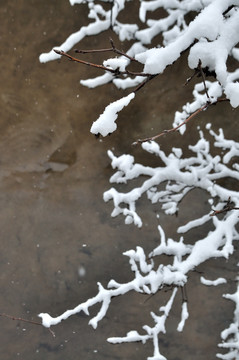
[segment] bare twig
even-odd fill
[[[124,56],[130,60],[130,61],[139,63],[139,61],[135,59],[136,58],[130,56],[126,53],[117,49],[114,44],[113,40],[110,37],[110,42],[112,47],[112,51],[120,55]]]
[[[54,49],[54,53],[55,52],[59,55],[65,56],[66,57],[70,60],[76,62],[89,66],[95,67],[99,69],[105,70],[110,72],[115,73],[115,70],[106,67],[102,65],[96,64],[79,59],[72,56],[67,53],[66,53],[62,50],[58,50]]]
[[[185,303],[183,302],[188,302],[187,290],[186,289],[186,284],[184,284],[184,286],[179,287],[181,288],[182,302]]]
[[[187,79],[185,83],[184,84],[185,87],[197,74],[198,76],[198,69],[195,69],[193,74],[188,78]]]
[[[198,68],[200,72],[203,82],[204,86],[204,89],[208,99],[208,102],[211,102],[207,89],[205,81],[205,75],[201,65],[201,63],[202,65],[201,60],[199,60]]]
[[[136,93],[138,91],[151,80],[157,76],[159,74],[154,74],[156,75],[150,75],[141,83],[134,89],[134,93]]]
[[[208,109],[211,105],[216,105],[218,102],[229,101],[227,98],[221,98],[214,102],[215,103],[208,102],[200,108],[187,117],[182,123],[175,127],[170,129],[164,130],[160,133],[154,136],[145,138],[143,139],[139,139],[132,144],[133,145],[141,144],[141,143],[149,141],[153,141],[162,136],[167,134],[175,132],[182,126],[186,124],[193,118],[201,112]]]
[[[231,203],[231,198],[229,197],[226,204],[224,206],[221,210],[214,210],[213,208],[213,213],[210,214],[210,216],[215,216],[219,214],[234,210],[239,210],[239,207],[234,207],[234,205],[232,201]]]
[[[145,300],[144,303],[148,302],[151,298],[155,296],[158,292],[163,290],[165,293],[169,291],[172,291],[175,287],[179,287],[173,284],[171,285],[164,285],[161,289],[160,287],[156,293],[154,293],[150,294]],[[143,294],[148,295],[147,293],[143,293]]]
[[[122,71],[121,71],[118,69],[112,69],[112,68],[97,64],[89,62],[76,58],[61,50],[54,49],[55,52],[59,55],[65,56],[66,57],[70,60],[76,62],[89,66],[93,67],[106,71],[113,73],[111,74],[120,75],[140,76],[145,77],[151,77],[152,75],[147,73],[137,72],[133,72],[128,70]],[[104,51],[108,51],[108,49],[103,49]],[[82,50],[85,51],[87,50]]]
[[[223,14],[221,15],[225,16],[231,9],[235,7],[235,5],[230,5],[232,6],[229,6],[227,10],[223,12]]]
[[[89,49],[91,50],[75,49],[74,52],[76,53],[85,54],[100,53],[109,52],[113,51],[112,48],[106,48],[104,49]]]
[[[113,12],[114,0],[113,0],[109,3],[111,4],[110,17],[110,28],[113,29]]]
[[[4,313],[0,313],[0,316],[5,317],[12,320],[15,320],[23,322],[32,324],[36,325],[40,325],[43,326],[42,323],[34,321],[29,320],[22,318],[15,317]],[[49,328],[48,329],[49,331],[53,337],[55,337],[55,333]]]
[[[194,69],[194,73],[188,78],[184,84],[185,87],[195,76],[199,77],[201,76],[203,80],[204,88],[209,101],[210,101],[210,98],[208,94],[205,81],[207,75],[208,76],[214,76],[212,77],[216,78],[216,75],[214,71],[210,71],[208,67],[202,68],[201,64],[201,60],[199,60],[198,67]]]
[[[116,53],[117,54],[125,57],[129,59],[130,61],[139,63],[135,58],[130,56],[126,53],[122,51],[121,51],[115,47],[113,40],[110,37],[110,40],[111,48],[102,49],[98,49],[84,50],[75,49],[75,53],[86,54],[95,53],[112,52]]]

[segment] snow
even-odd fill
[[[80,81],[81,85],[86,86],[90,88],[94,88],[101,85],[105,84],[111,81],[112,81],[113,77],[114,76],[110,73],[106,73],[103,75],[99,76],[92,79],[82,80]]]
[[[104,66],[114,70],[118,69],[120,71],[125,71],[125,69],[129,62],[129,60],[125,58],[112,58],[105,60],[103,63]]]
[[[40,314],[43,326],[48,328],[82,311],[89,316],[89,309],[96,304],[101,305],[97,313],[88,323],[95,329],[105,316],[113,298],[134,291],[147,295],[154,294],[166,286],[173,286],[166,305],[159,306],[158,312],[151,312],[152,326],[142,325],[143,334],[135,330],[128,331],[125,337],[109,337],[109,343],[140,342],[153,341],[153,355],[148,360],[167,360],[160,352],[159,341],[159,333],[166,333],[166,322],[172,310],[179,287],[184,287],[190,279],[190,272],[211,258],[229,258],[235,250],[234,242],[239,240],[238,225],[238,213],[234,210],[223,213],[221,217],[211,216],[212,210],[223,211],[225,204],[230,200],[235,207],[239,207],[239,192],[218,184],[216,180],[230,178],[234,182],[239,180],[239,163],[234,161],[239,155],[239,142],[225,138],[222,128],[217,132],[212,130],[212,121],[206,125],[207,138],[199,129],[199,138],[195,145],[188,145],[192,155],[186,158],[182,149],[173,147],[168,155],[155,141],[142,143],[142,149],[158,158],[160,166],[152,167],[136,163],[133,155],[125,154],[117,157],[112,151],[107,151],[114,171],[109,183],[116,185],[105,192],[103,196],[104,201],[112,201],[113,207],[111,216],[123,216],[126,225],[141,227],[145,224],[138,211],[138,205],[145,194],[150,203],[159,205],[157,211],[170,216],[180,211],[180,205],[186,194],[196,188],[208,195],[208,210],[198,218],[192,218],[177,228],[178,238],[168,238],[163,228],[163,216],[157,216],[158,223],[159,243],[148,255],[140,245],[123,253],[128,258],[133,277],[122,285],[112,278],[105,289],[102,284],[98,282],[98,294],[55,318],[46,313]],[[173,127],[178,126],[192,114],[225,99],[229,100],[231,108],[239,107],[239,68],[228,71],[228,60],[233,58],[234,64],[239,61],[239,0],[153,0],[139,2],[139,20],[144,24],[139,28],[135,23],[123,23],[117,18],[127,5],[127,0],[118,0],[112,3],[112,9],[104,6],[105,1],[83,0],[70,0],[71,5],[88,3],[90,23],[69,36],[61,45],[53,48],[67,52],[87,36],[96,35],[110,28],[118,36],[119,41],[130,40],[130,46],[126,53],[142,64],[144,74],[161,74],[186,52],[189,69],[199,69],[199,63],[207,80],[195,77],[196,82],[192,94],[194,98],[175,113]],[[112,82],[119,90],[139,86],[147,77],[126,73],[131,60],[123,55],[108,58],[103,61],[103,65],[116,73],[106,71],[93,79],[81,80],[81,85],[93,88]],[[239,358],[239,286],[234,294],[225,294],[224,298],[235,302],[234,318],[229,327],[221,332],[222,343],[218,347],[228,350],[226,354],[217,354],[218,358],[230,360]],[[116,121],[120,112],[131,103],[137,92],[133,92],[109,104],[91,127],[91,133],[106,136],[117,129]],[[202,238],[194,238],[193,244],[185,244],[182,235],[209,222],[211,230]],[[182,332],[189,314],[186,300],[182,302],[181,319],[177,327],[178,332]],[[226,279],[220,276],[213,281],[201,276],[201,284],[208,286],[215,286],[226,283]],[[52,50],[39,56],[41,62],[51,61],[60,57]],[[150,19],[151,13],[161,8],[165,9],[166,16],[161,19]],[[137,186],[123,192],[123,187],[137,178]],[[206,70],[210,70],[214,78],[207,79]],[[187,17],[189,13],[195,17],[189,24]],[[186,130],[185,125],[178,129],[182,135]],[[85,268],[79,270],[79,276],[84,276]],[[165,254],[171,261],[165,262]],[[150,45],[155,39],[155,47]],[[116,189],[120,183],[121,190]]]
[[[184,301],[182,305],[182,307],[181,320],[179,324],[178,323],[177,331],[182,332],[185,324],[185,321],[188,319],[189,315],[187,307],[187,302]]]
[[[239,357],[239,330],[238,332],[239,326],[239,285],[237,285],[236,293],[232,294],[225,294],[224,297],[234,302],[235,304],[234,318],[232,323],[230,324],[228,328],[227,328],[221,332],[222,343],[218,345],[220,348],[227,349],[229,353],[225,354],[216,354],[217,357],[221,359],[227,360],[231,360],[238,359]],[[237,280],[239,280],[238,277]]]
[[[97,303],[101,304],[100,310],[88,323],[95,329],[107,312],[113,297],[125,294],[130,291],[148,294],[154,294],[165,286],[173,286],[173,290],[166,305],[159,307],[159,314],[151,312],[151,316],[155,324],[154,326],[144,325],[142,335],[136,330],[129,331],[125,337],[109,337],[108,342],[113,343],[140,341],[144,343],[149,340],[153,341],[154,351],[153,359],[165,358],[160,354],[158,335],[166,332],[166,321],[172,308],[179,287],[183,287],[189,280],[188,274],[201,264],[213,257],[223,257],[227,259],[234,251],[233,242],[239,239],[239,235],[236,229],[238,222],[238,215],[236,211],[227,212],[225,217],[220,220],[216,217],[211,217],[208,213],[197,219],[192,220],[177,229],[179,233],[187,232],[195,227],[204,225],[206,221],[211,221],[214,228],[203,239],[196,239],[193,245],[185,244],[182,235],[179,240],[167,238],[162,226],[158,225],[160,243],[147,257],[143,248],[139,246],[123,253],[128,257],[131,270],[134,275],[134,279],[122,284],[112,279],[105,288],[98,282],[98,294],[85,302],[55,318],[43,313],[39,315],[42,319],[42,324],[47,327],[54,325],[83,310],[89,316],[89,308]],[[154,196],[158,193],[158,201],[163,202],[172,200],[176,204],[181,201],[192,185],[205,190],[210,194],[210,203],[216,202],[214,209],[222,209],[229,196],[236,206],[239,206],[239,193],[214,184],[214,178],[219,173],[227,178],[229,169],[222,161],[229,154],[228,160],[232,154],[232,150],[237,148],[239,144],[225,138],[222,130],[217,133],[213,131],[211,125],[206,125],[206,129],[212,137],[215,148],[224,149],[226,153],[223,158],[211,155],[209,141],[204,138],[203,132],[199,129],[199,141],[194,145],[189,147],[195,155],[186,159],[181,149],[173,147],[171,154],[167,155],[160,148],[158,144],[151,142],[143,144],[144,150],[154,154],[160,158],[166,166],[154,168],[134,163],[134,156],[126,154],[116,157],[111,150],[107,152],[112,162],[112,167],[116,172],[111,178],[111,182],[124,183],[143,175],[150,179],[144,180],[142,186],[131,190],[127,193],[119,193],[116,189],[112,188],[104,193],[104,200],[108,201],[112,199],[114,203],[114,216],[121,214],[128,219],[130,215],[134,224],[140,226],[144,225],[137,213],[136,203],[144,192],[151,192]],[[232,359],[238,348],[236,342],[229,341],[221,343],[220,347],[235,349],[226,355],[216,354],[221,359]],[[184,300],[181,311],[181,319],[176,330],[182,332],[189,314],[186,301]],[[202,284],[209,286],[215,286],[226,283],[226,279],[222,277],[212,280],[201,277]],[[154,258],[162,255],[173,256],[173,263],[155,265]],[[222,332],[222,339],[230,339],[230,334],[237,336],[236,322]],[[234,314],[238,314],[239,296],[238,290],[235,294],[225,294],[225,298],[234,301],[237,306]],[[157,184],[164,183],[166,178],[168,182],[165,185],[165,190],[157,191]],[[239,174],[235,171],[230,171],[230,177],[237,179]],[[173,181],[172,185],[170,181],[170,173]],[[127,208],[123,207],[123,203],[127,203]],[[154,199],[149,195],[149,200]]]
[[[233,108],[239,107],[239,70],[237,69],[230,73],[227,68],[228,57],[233,56],[238,62],[239,56],[239,49],[235,47],[239,41],[238,35],[239,31],[239,12],[237,8],[239,4],[239,0],[221,0],[187,1],[169,0],[141,1],[139,9],[139,19],[145,24],[145,28],[139,30],[137,25],[133,23],[123,23],[118,20],[118,16],[126,6],[127,0],[120,0],[114,3],[112,10],[105,10],[101,4],[95,4],[94,0],[70,0],[71,5],[87,3],[89,8],[89,17],[93,21],[68,37],[61,45],[53,48],[67,52],[86,37],[96,35],[110,28],[114,31],[121,41],[134,39],[134,42],[126,52],[144,65],[144,72],[148,74],[160,74],[177,60],[184,51],[188,50],[188,64],[191,69],[197,68],[200,60],[203,69],[206,68],[215,73],[216,77],[215,81],[206,81],[210,102],[216,103],[219,98],[225,95]],[[117,78],[111,73],[106,73],[93,79],[81,80],[82,85],[92,88],[111,82],[119,89],[124,89],[137,86],[144,80],[139,76],[132,76],[128,74]],[[176,111],[173,126],[177,126],[181,123],[191,114],[207,103],[208,99],[206,95],[203,82],[199,82],[193,91],[194,101],[183,106],[182,112]],[[132,61],[123,56],[115,57],[104,60],[103,64],[111,69],[125,72]],[[150,13],[160,8],[164,8],[167,14],[163,19],[147,19]],[[40,55],[40,62],[45,62],[57,59],[61,56],[52,51]],[[159,33],[163,38],[163,44],[158,44],[154,47],[146,48]],[[188,25],[185,19],[186,15],[192,11],[198,14]],[[102,116],[100,130],[106,120],[105,129],[109,126],[107,117]],[[118,128],[112,123],[108,134]],[[186,129],[186,124],[179,129],[182,135]],[[231,5],[232,9],[228,11]],[[130,102],[124,105],[128,106]],[[97,130],[92,132],[96,134]]]
[[[200,278],[201,283],[208,286],[213,286],[211,285],[215,286],[226,283],[228,281],[224,278],[219,278],[215,280],[209,280],[205,278],[202,275]]]
[[[72,34],[59,46],[55,46],[54,49],[58,50],[62,50],[66,52],[73,48],[76,44],[82,40],[87,36],[99,34],[99,33],[108,29],[110,25],[110,19],[103,21],[99,20],[93,23],[92,23],[85,27],[83,27],[78,31]],[[53,49],[50,52],[41,54],[39,58],[40,62],[42,63],[46,63],[46,62],[59,59],[61,56],[55,53]]]
[[[230,83],[226,85],[225,89],[225,93],[228,99],[230,99],[230,102],[231,106],[235,108],[239,106],[239,83],[237,82],[235,83]]]
[[[100,116],[92,125],[91,130],[90,128],[91,133],[96,134],[101,134],[102,136],[106,136],[116,130],[117,126],[115,122],[118,117],[118,112],[120,112],[123,108],[127,106],[135,96],[135,93],[130,93],[129,95],[118,100],[108,105]]]

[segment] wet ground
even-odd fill
[[[122,218],[111,219],[112,204],[104,204],[102,197],[103,192],[109,188],[108,180],[112,173],[106,150],[114,147],[116,153],[130,152],[143,161],[156,166],[158,160],[147,155],[139,148],[132,148],[131,144],[135,139],[153,134],[171,125],[174,113],[190,96],[190,87],[182,89],[182,85],[190,74],[186,71],[184,59],[138,94],[136,101],[120,114],[118,132],[103,140],[95,139],[89,132],[92,122],[108,103],[120,97],[121,93],[110,84],[94,91],[81,87],[78,81],[98,73],[65,60],[40,65],[38,59],[39,55],[64,41],[67,35],[87,24],[86,9],[78,6],[71,7],[67,1],[17,0],[0,2],[1,35],[0,150],[0,241],[1,245],[0,260],[0,312],[36,321],[38,312],[47,312],[57,315],[96,294],[98,280],[105,285],[112,277],[122,283],[131,277],[127,259],[121,256],[122,252],[140,245],[149,253],[158,243],[157,223],[155,212],[145,198],[140,205],[141,213],[146,225],[140,230],[132,226],[125,226]],[[123,336],[131,329],[140,330],[145,323],[151,324],[150,310],[156,311],[168,298],[168,294],[159,293],[146,302],[143,297],[133,293],[114,300],[106,317],[95,332],[88,324],[89,318],[81,315],[75,316],[54,328],[56,339],[42,327],[1,318],[0,358],[6,360],[14,359],[35,360],[118,359],[143,360],[152,354],[152,344],[109,345],[106,341],[107,336]],[[232,320],[233,304],[222,299],[221,294],[235,291],[235,285],[233,281],[218,288],[207,288],[199,284],[199,275],[195,273],[191,277],[188,290],[190,318],[182,335],[175,332],[179,318],[180,296],[168,324],[168,335],[162,337],[162,352],[171,360],[193,359],[197,360],[214,359],[221,332]],[[168,236],[174,237],[177,226],[200,213],[208,206],[206,195],[196,191],[184,201],[183,210],[177,218],[160,215]],[[223,125],[227,136],[235,137],[236,122],[238,111],[232,112],[227,104],[217,109],[211,109],[195,121],[202,125],[211,115],[215,122],[215,129]],[[234,280],[236,257],[227,262],[222,260],[210,261],[199,269],[213,278],[223,276]],[[88,38],[82,42],[81,48],[107,47],[110,33],[105,33],[94,39]],[[161,140],[163,148],[183,145],[180,135]],[[197,139],[196,125],[190,123],[183,147]],[[200,238],[202,229],[192,235]]]

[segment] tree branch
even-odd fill
[[[41,322],[38,322],[25,319],[12,316],[4,313],[0,313],[0,316],[5,317],[12,320],[15,320],[23,322],[32,324],[37,325],[43,326]],[[55,333],[49,328],[48,329],[53,337],[55,337]]]
[[[219,214],[234,210],[239,210],[239,207],[234,207],[234,205],[232,201],[231,203],[231,198],[229,197],[226,204],[221,210],[216,210],[212,209],[213,211],[214,212],[209,215],[211,216],[215,216]]]
[[[204,87],[205,92],[208,99],[208,102],[211,102],[207,89],[205,81],[205,75],[201,65],[201,63],[202,65],[201,60],[199,60],[198,68],[201,75],[203,81]]]
[[[157,76],[159,74],[154,74],[156,75],[150,75],[141,83],[134,89],[134,93],[136,93],[138,91],[151,80]]]
[[[101,65],[89,62],[76,58],[61,50],[54,49],[54,53],[55,52],[59,55],[67,57],[69,60],[83,64],[89,66],[93,67],[106,71],[110,72],[116,75],[126,75],[135,76],[150,77],[153,75],[151,74],[139,72],[133,72],[128,70],[122,71],[121,71],[118,69],[112,69],[108,67]],[[99,52],[102,50],[96,51],[98,50],[90,50],[90,52]],[[103,49],[103,51],[109,51],[109,49]],[[85,50],[84,50],[82,51],[87,51]]]
[[[214,102],[215,103],[208,102],[200,108],[190,115],[180,124],[176,127],[169,129],[164,130],[160,133],[154,136],[145,138],[143,139],[139,139],[132,144],[133,145],[141,144],[141,143],[149,141],[153,141],[162,136],[170,133],[175,132],[182,126],[186,124],[193,118],[201,112],[208,109],[210,106],[215,105],[219,102],[228,101],[230,101],[226,98],[221,98]]]
[[[109,52],[113,52],[122,56],[124,56],[130,60],[130,61],[139,63],[135,58],[130,56],[126,53],[122,51],[121,51],[115,47],[113,40],[110,37],[110,42],[112,47],[111,48],[101,49],[96,49],[84,50],[74,49],[75,53],[85,54],[92,53],[98,53]]]

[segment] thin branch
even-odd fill
[[[61,55],[66,57],[72,61],[76,62],[89,66],[95,67],[103,70],[108,71],[112,73],[115,73],[115,70],[108,68],[102,65],[96,64],[79,59],[72,56],[67,53],[66,53],[62,50],[58,50],[54,49],[54,53],[55,52],[59,55]]]
[[[223,14],[224,18],[225,16],[231,9],[235,7],[235,5],[230,5],[232,6],[229,6],[227,10],[223,12],[222,16]]]
[[[113,12],[114,0],[113,0],[109,3],[111,4],[110,15],[110,28],[112,31],[113,27]]]
[[[156,293],[153,293],[149,295],[149,297],[147,293],[143,293],[143,294],[148,296],[145,300],[144,303],[148,302],[151,298],[155,296],[158,292],[164,290],[165,293],[169,291],[171,291],[175,288],[176,288],[180,287],[173,284],[171,285],[165,285],[165,283],[161,289],[160,287]]]
[[[121,51],[115,47],[113,40],[110,37],[110,40],[111,48],[101,49],[96,49],[84,50],[74,49],[75,53],[85,54],[96,53],[113,52],[119,55],[124,56],[130,60],[130,61],[139,63],[135,58],[130,56],[126,53],[122,51]]]
[[[120,55],[124,56],[130,60],[130,61],[139,63],[139,61],[135,59],[136,58],[130,56],[126,53],[117,49],[114,44],[113,40],[110,37],[110,42],[112,47],[112,51]]]
[[[116,75],[123,75],[138,76],[149,77],[153,75],[151,74],[139,72],[133,72],[128,70],[122,71],[121,71],[118,69],[112,69],[108,67],[101,65],[89,62],[76,58],[61,50],[54,49],[54,53],[55,52],[59,55],[67,57],[69,60],[83,64],[89,66],[93,67],[106,71],[110,72]],[[108,49],[104,49],[102,50],[106,50]]]
[[[29,320],[22,318],[15,317],[4,313],[0,313],[0,316],[5,317],[12,320],[15,320],[23,322],[32,324],[37,325],[43,326],[41,322],[38,322]],[[49,328],[48,329],[53,337],[55,337],[55,333]]]
[[[105,49],[94,49],[86,50],[74,49],[75,54],[76,53],[85,54],[98,53],[111,52],[112,50],[112,48],[107,48]]]
[[[211,105],[216,105],[218,102],[229,101],[227,98],[221,98],[214,102],[215,103],[208,102],[200,108],[187,117],[183,122],[176,127],[170,129],[164,130],[160,133],[154,136],[145,138],[143,139],[139,139],[132,144],[133,145],[141,144],[141,143],[149,141],[153,141],[162,136],[167,134],[175,132],[181,127],[186,124],[193,118],[201,112],[208,109]]]
[[[202,65],[201,60],[199,60],[198,68],[202,77],[203,82],[204,86],[204,89],[207,96],[209,102],[211,102],[207,89],[205,81],[205,75],[201,65],[201,63]]]
[[[210,71],[208,67],[202,68],[201,64],[201,60],[199,60],[199,62],[198,67],[194,69],[194,73],[188,78],[184,84],[184,86],[188,85],[188,84],[195,76],[200,77],[198,76],[202,76],[205,92],[206,92],[208,99],[210,99],[209,95],[208,95],[205,81],[206,77],[207,76],[211,76],[215,78],[216,80],[216,76],[215,71]]]
[[[138,91],[151,80],[157,76],[159,74],[154,74],[156,75],[151,75],[149,76],[141,83],[135,88],[133,92],[136,93]]]
[[[184,286],[179,287],[181,288],[182,302],[182,303],[187,302],[188,304],[188,299],[186,287],[186,284],[184,284]]]
[[[185,87],[197,74],[198,76],[198,71],[197,67],[194,71],[194,73],[188,78],[187,79],[185,83],[184,84]]]
[[[234,205],[232,201],[231,203],[231,198],[229,197],[226,204],[221,210],[216,210],[212,209],[213,211],[214,212],[209,215],[211,216],[215,216],[219,214],[234,210],[239,210],[239,207],[234,207]]]
[[[221,210],[213,210],[213,213],[210,214],[210,216],[215,216],[220,214],[223,213],[234,210],[239,210],[239,207],[231,207],[227,208],[228,207],[224,208]]]

